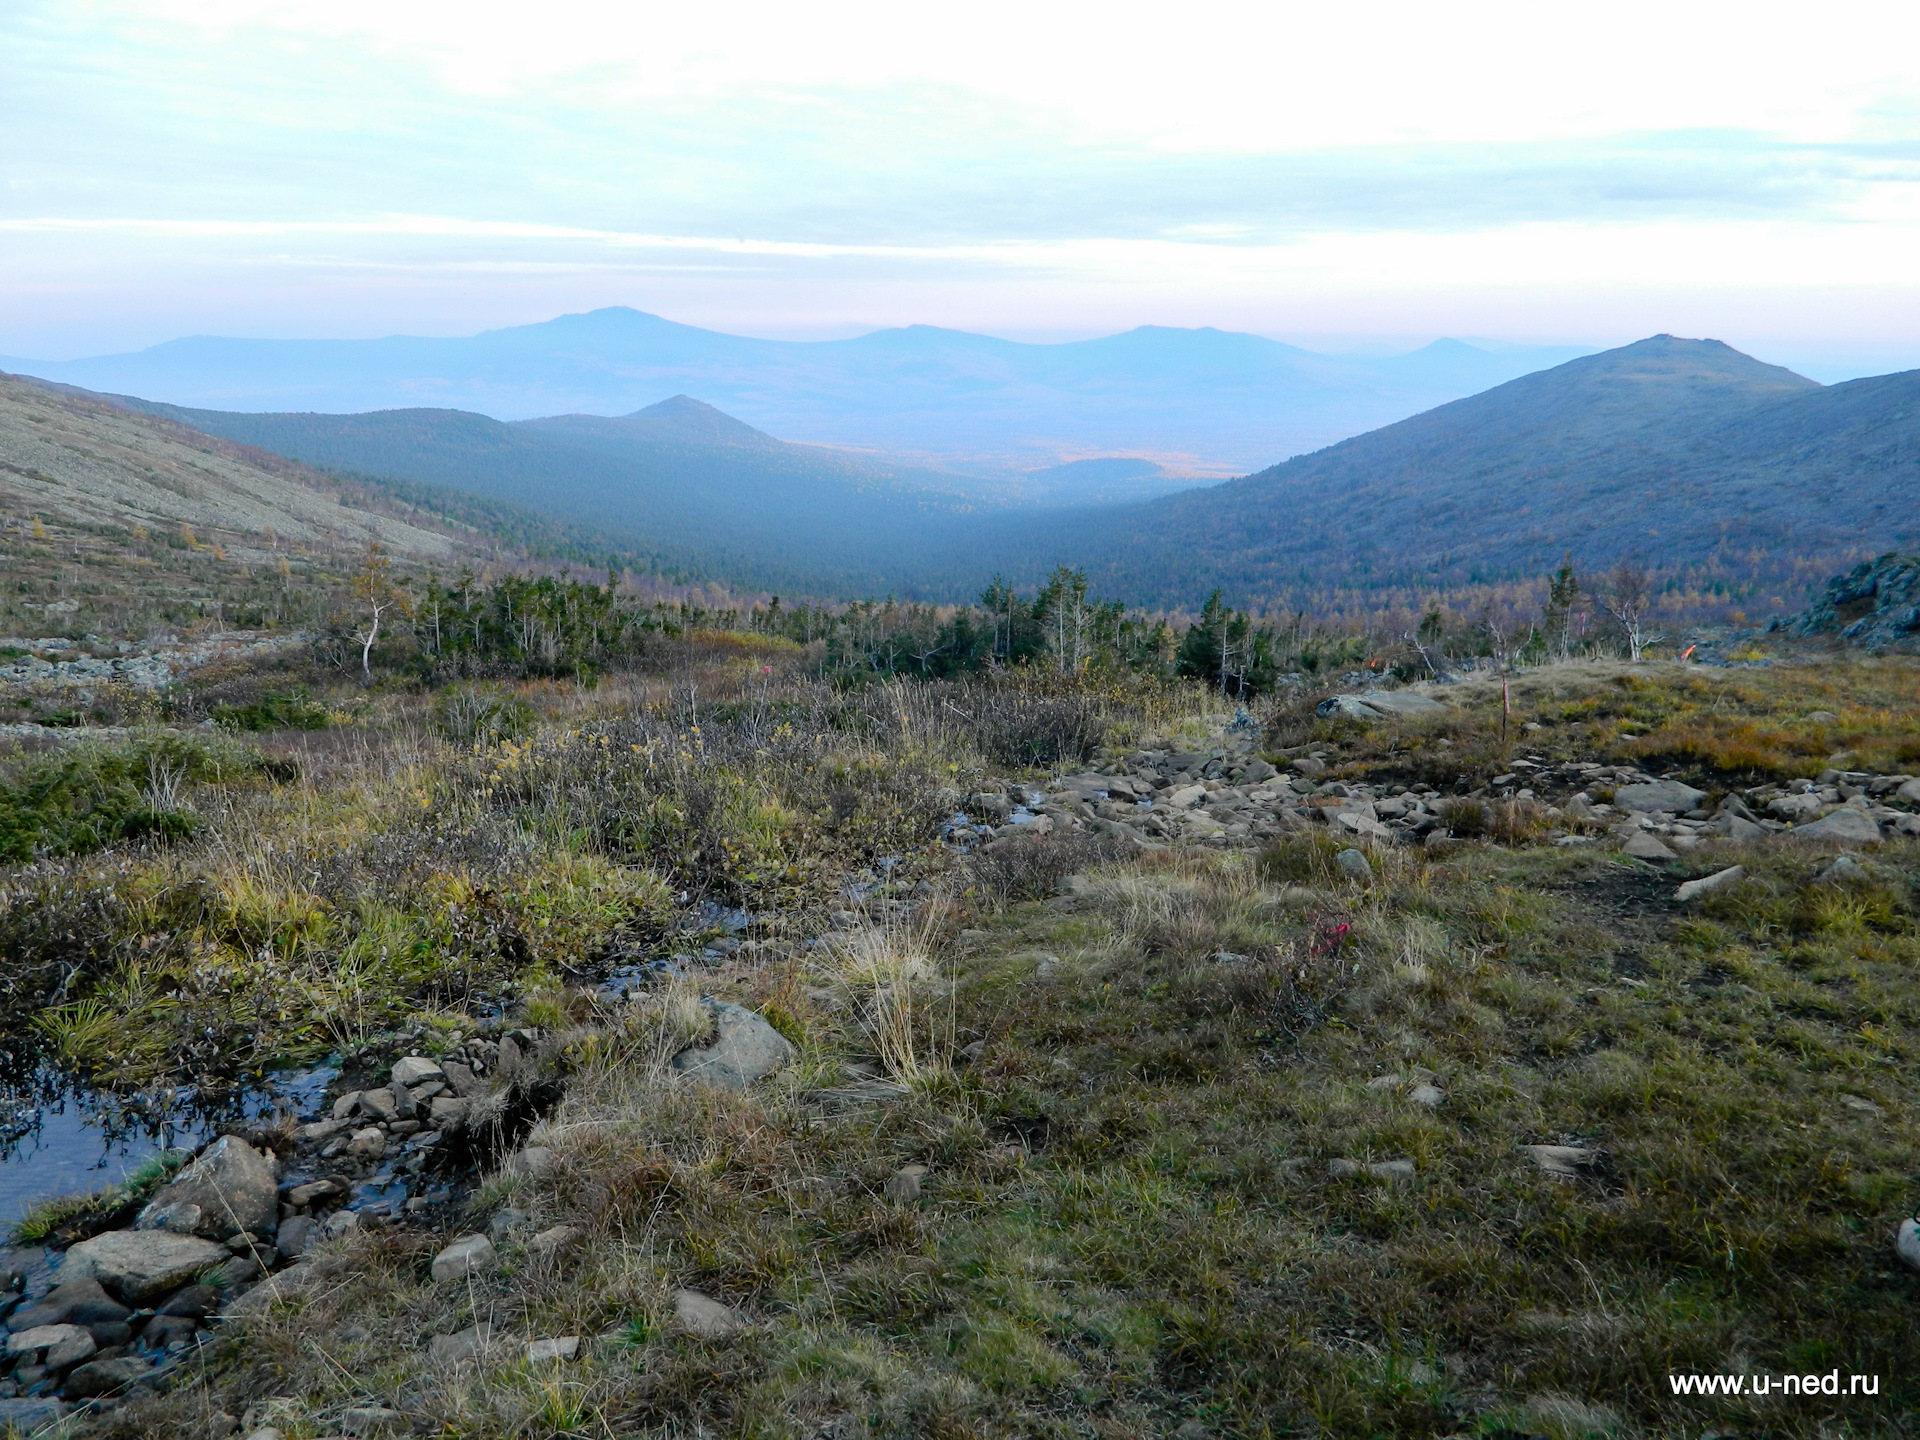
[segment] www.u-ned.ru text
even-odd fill
[[[1876,1396],[1880,1389],[1880,1377],[1876,1375],[1843,1375],[1837,1370],[1826,1374],[1782,1375],[1673,1374],[1668,1377],[1674,1395],[1770,1396]]]

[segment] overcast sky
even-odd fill
[[[1657,331],[1714,336],[1825,378],[1920,365],[1920,12],[1918,4],[1382,4],[735,4],[355,0],[4,0],[0,19],[0,353],[59,359],[198,333],[281,335],[459,334],[617,303],[736,333],[814,337],[919,321],[1032,339],[1098,334],[1146,323],[1220,326],[1328,346],[1417,343],[1445,334],[1523,341],[1614,344]]]

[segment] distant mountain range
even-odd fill
[[[983,503],[951,474],[777,439],[684,395],[622,417],[570,415],[507,423],[466,412],[416,409],[345,415],[219,412],[120,400],[199,430],[337,472],[392,478],[548,517],[571,541],[599,535],[614,552],[789,594],[964,599],[996,574],[1030,585],[1059,563],[1087,568],[1099,593],[1141,604],[1192,608],[1217,586],[1236,604],[1369,611],[1485,594],[1542,576],[1569,553],[1587,574],[1635,557],[1662,574],[1695,613],[1744,609],[1755,619],[1797,607],[1808,588],[1863,557],[1920,544],[1920,371],[1824,386],[1711,341],[1660,336],[1543,371],[1227,483],[1138,502],[1128,488],[1155,480],[1151,462],[1114,457],[1076,462],[1026,476],[1025,506]],[[1034,498],[1097,493],[1113,503],[1036,510]]]
[[[839,445],[917,458],[919,463],[994,478],[998,499],[1022,473],[1080,459],[1133,458],[1165,467],[1157,482],[1137,485],[1128,498],[1237,473],[1350,436],[1583,353],[1574,347],[1492,350],[1449,339],[1393,357],[1325,356],[1246,333],[1148,327],[1089,341],[1034,345],[921,325],[820,342],[772,341],[719,334],[622,307],[464,337],[357,340],[181,339],[129,354],[57,363],[0,357],[1,368],[87,388],[199,408],[254,412],[454,408],[508,421],[576,412],[618,416],[687,393],[788,441]],[[1054,501],[1096,499],[1052,485]]]

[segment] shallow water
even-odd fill
[[[285,1108],[304,1118],[312,1116],[338,1067],[326,1065],[275,1074],[259,1084],[203,1094],[192,1087],[164,1088],[122,1097],[78,1085],[54,1071],[42,1069],[28,1086],[14,1088],[0,1113],[0,1225],[11,1224],[39,1202],[59,1196],[94,1191],[120,1180],[146,1160],[170,1148],[192,1149],[216,1134],[222,1125],[263,1118]]]

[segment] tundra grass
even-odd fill
[[[252,1330],[202,1387],[124,1417],[158,1435],[215,1405],[280,1415],[289,1434],[321,1434],[344,1407],[379,1401],[446,1435],[1164,1435],[1191,1421],[1220,1436],[1909,1434],[1920,1285],[1890,1249],[1920,1167],[1910,1076],[1920,1051],[1911,890],[1920,854],[1891,849],[1847,904],[1831,899],[1808,856],[1745,855],[1755,879],[1695,914],[1671,903],[1672,876],[1596,855],[1478,846],[1435,864],[1391,854],[1372,886],[1267,882],[1313,865],[1221,855],[1156,857],[1083,875],[1068,896],[942,920],[939,934],[870,936],[808,965],[737,972],[734,996],[780,1012],[802,1041],[799,1064],[743,1097],[690,1091],[662,1078],[686,1005],[669,994],[576,1032],[571,1096],[532,1138],[558,1156],[546,1178],[496,1181],[477,1197],[472,1224],[501,1202],[589,1236],[557,1263],[505,1246],[499,1272],[455,1294],[424,1279],[430,1241],[388,1235],[362,1240],[340,1289]],[[901,985],[925,964],[912,1084],[891,1104],[824,1109],[816,1092],[852,1075],[899,1073],[900,1044],[875,1031],[857,985]],[[1821,1401],[1676,1398],[1671,1373],[1827,1373],[1879,1375],[1876,1398]],[[589,1336],[575,1366],[530,1370],[511,1347],[478,1369],[436,1372],[423,1342],[483,1320],[516,1337]],[[700,1341],[673,1323],[676,1286],[723,1298],[751,1322],[730,1340]],[[1549,1175],[1522,1148],[1579,1145],[1591,1158],[1572,1179]],[[887,1182],[911,1164],[926,1167],[918,1198],[890,1195]],[[1343,1163],[1412,1162],[1378,1179]]]

